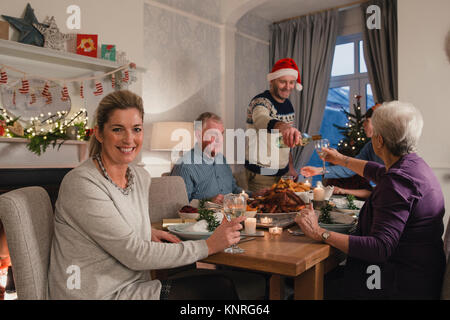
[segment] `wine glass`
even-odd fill
[[[246,199],[244,195],[240,194],[228,194],[224,196],[223,205],[224,214],[228,221],[231,221],[232,218],[236,218],[240,216],[245,213],[246,209]],[[241,248],[234,244],[230,247],[225,249],[225,253],[243,253],[244,249]]]
[[[320,157],[323,157],[325,154],[323,150],[323,148],[329,148],[330,144],[328,139],[319,139],[321,140],[316,140],[314,144],[316,152],[317,152]],[[323,169],[322,176],[324,176],[324,174],[328,172],[326,169],[325,164],[325,160],[323,160]]]

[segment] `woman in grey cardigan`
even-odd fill
[[[172,268],[193,263],[238,242],[240,238],[241,221],[246,218],[240,218],[221,224],[208,240],[182,242],[169,233],[151,228],[148,206],[148,195],[151,178],[145,169],[129,165],[141,151],[143,139],[143,117],[144,113],[142,99],[128,90],[112,92],[101,101],[96,114],[96,124],[90,145],[90,158],[66,175],[61,186],[55,210],[55,233],[53,238],[49,273],[49,299],[217,299],[221,298],[236,299],[237,295],[231,281],[215,274],[171,281],[151,280],[149,270],[153,269]]]

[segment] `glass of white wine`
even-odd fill
[[[322,140],[318,140],[314,141],[314,143],[315,149],[319,156],[322,157],[325,155],[323,148],[329,148],[330,144],[328,139],[320,139]],[[326,169],[325,164],[325,160],[321,159],[323,160],[323,170],[322,175],[323,175],[328,172]]]
[[[236,218],[244,214],[246,210],[246,198],[241,194],[228,194],[224,196],[223,205],[224,214],[228,221],[231,221],[232,218]],[[242,253],[246,251],[235,244],[230,247],[225,249],[225,253]]]

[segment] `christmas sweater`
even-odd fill
[[[275,100],[267,89],[266,91],[254,97],[251,101],[247,109],[247,124],[248,140],[246,144],[246,162],[245,167],[249,170],[257,174],[281,176],[287,173],[289,169],[289,160],[290,148],[278,148],[277,141],[280,135],[278,130],[273,131],[275,124],[280,121],[293,125],[295,118],[295,114],[294,109],[289,99],[287,99],[282,103]],[[252,135],[250,128],[256,131],[256,135]]]

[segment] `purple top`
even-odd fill
[[[347,266],[350,285],[361,294],[386,298],[439,298],[445,266],[445,257],[443,247],[442,235],[444,230],[443,217],[445,212],[443,195],[439,182],[430,167],[417,154],[413,153],[401,157],[387,172],[384,166],[374,162],[368,162],[364,170],[364,176],[368,179],[374,181],[377,185],[361,210],[357,229],[355,234],[349,236],[349,248]],[[367,282],[374,283],[374,278],[369,279],[375,272],[366,270],[369,265],[375,265],[381,268],[381,290],[367,290]]]

